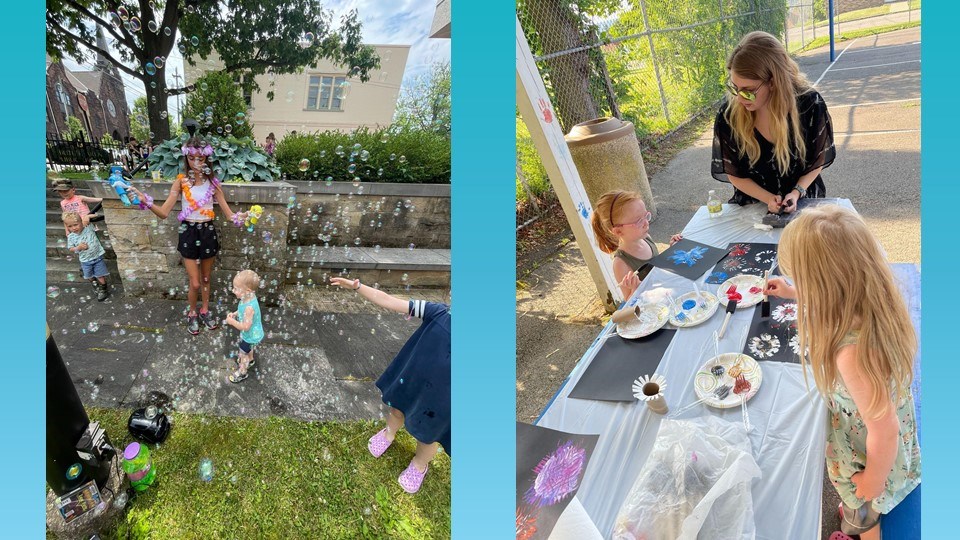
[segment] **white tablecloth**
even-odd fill
[[[753,429],[750,435],[753,451],[763,475],[752,487],[758,539],[818,539],[823,475],[826,421],[825,406],[816,392],[812,377],[805,382],[801,365],[763,362],[763,381],[760,391],[747,403]],[[617,403],[572,399],[567,397],[601,345],[603,336],[614,330],[612,324],[604,328],[536,424],[578,434],[601,434],[577,497],[602,536],[610,537],[617,513],[652,448],[662,418],[640,403]],[[671,414],[695,400],[694,375],[707,358],[714,356],[711,334],[721,326],[724,314],[721,308],[710,320],[696,327],[679,329],[656,371],[667,379],[666,398]],[[745,207],[724,204],[724,214],[718,218],[710,218],[705,207],[700,208],[683,231],[683,237],[725,249],[729,242],[778,242],[782,229],[760,230],[754,227],[766,213],[766,207],[758,204]],[[640,295],[652,300],[668,291],[675,296],[694,290],[691,281],[655,267],[629,302],[635,302]],[[754,309],[737,310],[720,345],[720,352],[741,352]],[[699,406],[678,416],[682,418],[711,414],[742,425],[741,408],[720,410]],[[698,286],[716,294],[719,286],[703,284],[709,271],[698,280]],[[840,203],[853,209],[848,199]]]

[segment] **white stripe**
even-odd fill
[[[812,86],[816,87],[823,78],[840,58],[859,38],[855,38],[847,47],[843,49],[839,55],[835,59],[824,71]]]
[[[850,51],[851,54],[859,52],[876,51],[880,51],[884,50],[888,48],[899,47],[911,46],[920,44],[920,40],[916,42],[909,43],[890,45],[884,46],[870,47],[866,47],[859,49],[855,49]]]
[[[890,66],[903,64],[914,63],[920,63],[919,59],[915,60],[911,60],[898,62],[887,63],[864,66],[859,66],[844,68],[838,68],[833,71],[841,71],[863,69],[868,69],[872,68]]]
[[[886,130],[876,131],[854,132],[839,132],[834,134],[835,136],[843,136],[847,137],[880,135],[891,134],[914,133],[920,132],[920,129],[905,129],[901,130]]]
[[[907,98],[909,99],[891,100],[859,103],[836,105],[831,105],[829,110],[834,110],[840,108],[854,107],[867,106],[888,104],[908,102],[916,101],[920,101],[921,98]]]

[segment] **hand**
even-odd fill
[[[791,213],[797,210],[797,203],[800,197],[799,192],[795,190],[791,190],[791,192],[786,195],[783,200],[784,212]]]
[[[235,214],[237,216],[237,220],[242,223],[245,222],[249,214],[250,213],[246,211],[244,212],[239,212]]]
[[[678,242],[683,239],[683,238],[682,234],[678,233],[679,234],[674,234],[670,239],[670,245],[672,245]]]
[[[353,290],[357,289],[356,280],[338,277],[330,277],[330,283],[339,287]]]
[[[129,194],[131,192],[135,194],[140,200],[146,200],[144,194],[139,190],[131,185],[131,186],[127,187],[126,190]]]
[[[83,251],[88,249],[89,247],[87,243],[83,242],[79,244],[78,244],[77,248],[79,251]]]
[[[630,291],[630,294],[638,288],[641,281],[635,271],[632,271],[625,275],[621,280],[619,284],[621,290],[625,290]]]
[[[797,299],[797,293],[795,287],[791,286],[783,278],[775,277],[767,279],[767,287],[764,291],[765,295],[778,297],[788,299]]]
[[[226,317],[228,322],[232,321],[236,321],[237,316],[237,312],[229,312]]]
[[[868,475],[861,471],[853,474],[850,481],[855,485],[857,498],[864,501],[870,501],[875,499],[881,495],[884,491],[886,480],[885,478],[874,478],[874,475]]]
[[[768,211],[772,213],[780,213],[782,209],[783,200],[781,196],[777,195],[773,195],[772,198],[767,201]]]

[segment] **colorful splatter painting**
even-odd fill
[[[589,461],[598,440],[599,435],[577,435],[517,422],[517,446],[516,465],[517,469],[516,500],[516,536],[518,540],[538,540],[548,538],[557,521],[580,487]]]
[[[728,251],[687,239],[683,239],[649,261],[651,265],[667,270],[691,280],[696,280],[721,259]]]
[[[762,308],[756,307],[743,351],[746,354],[759,361],[770,361],[800,363],[799,346],[799,338],[797,332],[797,306],[796,301],[769,297],[771,304],[770,318],[762,318]]]
[[[728,252],[724,258],[719,261],[705,280],[709,284],[719,284],[738,274],[745,274],[761,276],[775,264],[777,255],[777,245],[768,243],[745,243],[732,243],[728,245]],[[779,268],[775,268],[772,274],[779,274]]]

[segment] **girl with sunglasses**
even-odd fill
[[[649,223],[651,215],[639,193],[617,190],[603,194],[595,204],[591,222],[600,250],[613,255],[613,270],[624,298],[630,298],[642,280],[649,271],[648,261],[659,254],[658,248],[649,235]],[[681,234],[676,234],[671,237],[671,245],[683,238]]]
[[[743,205],[758,202],[766,204],[770,212],[794,212],[801,197],[822,198],[827,193],[820,172],[832,163],[835,157],[832,122],[822,96],[811,87],[783,46],[774,36],[760,31],[747,34],[732,52],[727,63],[729,78],[726,85],[731,96],[720,108],[715,122],[711,173],[717,180],[734,184],[734,194],[729,202]]]

